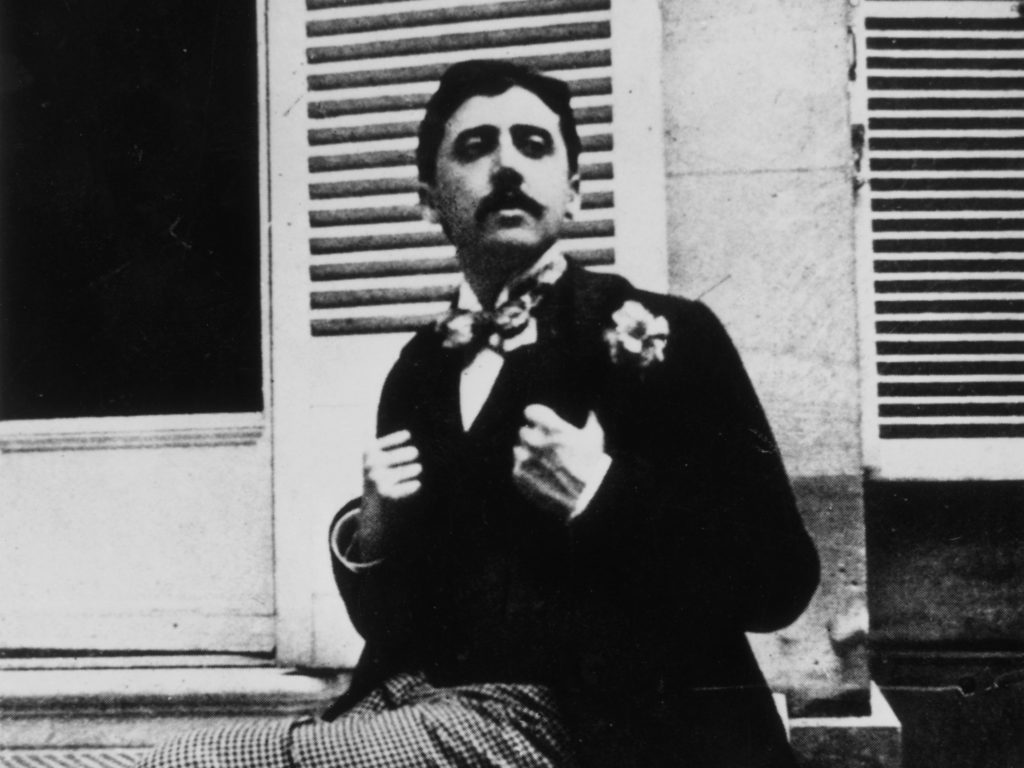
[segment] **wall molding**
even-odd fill
[[[183,448],[251,445],[257,443],[266,431],[267,419],[263,413],[189,414],[181,415],[10,421],[0,422],[0,452],[9,453],[155,448]]]

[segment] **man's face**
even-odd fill
[[[579,204],[578,176],[569,177],[566,147],[560,132],[558,116],[531,92],[516,86],[497,96],[472,96],[455,111],[448,122],[438,151],[434,184],[422,186],[421,199],[429,219],[440,223],[464,260],[463,268],[497,270],[507,276],[528,266],[557,240],[564,222],[575,214]]]

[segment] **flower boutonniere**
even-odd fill
[[[440,318],[435,322],[434,329],[442,337],[442,347],[446,349],[455,349],[467,346],[473,339],[477,331],[478,322],[474,313],[465,310],[451,309],[446,316]]]
[[[663,362],[669,335],[668,321],[663,317],[654,315],[637,301],[628,300],[611,317],[616,326],[605,331],[605,337],[613,363],[646,369],[654,364]]]

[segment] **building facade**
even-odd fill
[[[360,489],[360,457],[384,374],[412,328],[445,305],[456,281],[453,257],[440,232],[418,219],[412,153],[421,109],[444,65],[469,56],[521,58],[570,81],[581,128],[584,213],[567,238],[569,252],[591,266],[618,270],[643,287],[699,298],[716,310],[736,342],[765,405],[823,563],[822,585],[805,617],[781,633],[753,639],[762,664],[793,716],[870,715],[869,636],[882,671],[904,673],[938,647],[969,667],[978,654],[1018,652],[1023,624],[1018,480],[1024,471],[1024,259],[1024,118],[1021,16],[1009,3],[986,0],[781,0],[735,3],[616,0],[420,0],[372,2],[262,0],[237,18],[181,7],[181,67],[193,66],[187,50],[220,51],[216,37],[187,38],[186,29],[222,30],[232,55],[217,63],[223,116],[201,128],[224,142],[240,141],[231,121],[250,126],[248,153],[232,167],[204,161],[205,179],[233,180],[229,167],[259,170],[199,201],[216,207],[218,227],[192,229],[209,265],[228,252],[237,270],[189,271],[192,300],[164,313],[119,314],[116,319],[160,316],[176,341],[195,339],[198,351],[175,356],[193,375],[158,396],[131,398],[146,376],[96,384],[95,400],[77,404],[46,388],[46,381],[91,381],[81,367],[19,375],[19,361],[40,341],[7,335],[6,403],[0,429],[0,583],[0,648],[24,668],[39,656],[245,658],[280,667],[345,668],[361,649],[330,579],[324,531],[336,508]],[[150,222],[127,247],[126,263],[181,257],[154,245],[156,234],[178,235],[173,210],[153,203]],[[41,87],[42,68],[22,55],[11,100]],[[180,273],[146,265],[139,283],[171,284]],[[251,373],[234,383],[188,355]],[[102,358],[108,372],[144,344],[131,336],[119,357]],[[202,315],[237,293],[245,285],[250,303]],[[210,111],[210,93],[198,87],[180,98]],[[124,18],[94,19],[97,41]],[[7,322],[28,327],[33,318],[7,310]],[[102,334],[127,333],[109,317]],[[187,162],[170,152],[166,168]]]

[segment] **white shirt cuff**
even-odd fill
[[[577,500],[575,507],[570,513],[570,519],[573,519],[584,512],[596,494],[612,463],[611,457],[606,454],[601,454],[600,458],[590,469],[584,479],[584,488]]]
[[[332,554],[345,568],[354,573],[358,573],[372,568],[379,565],[383,562],[383,558],[370,561],[360,561],[357,542],[355,541],[359,526],[359,518],[360,508],[355,508],[338,519],[332,528],[329,537]]]

